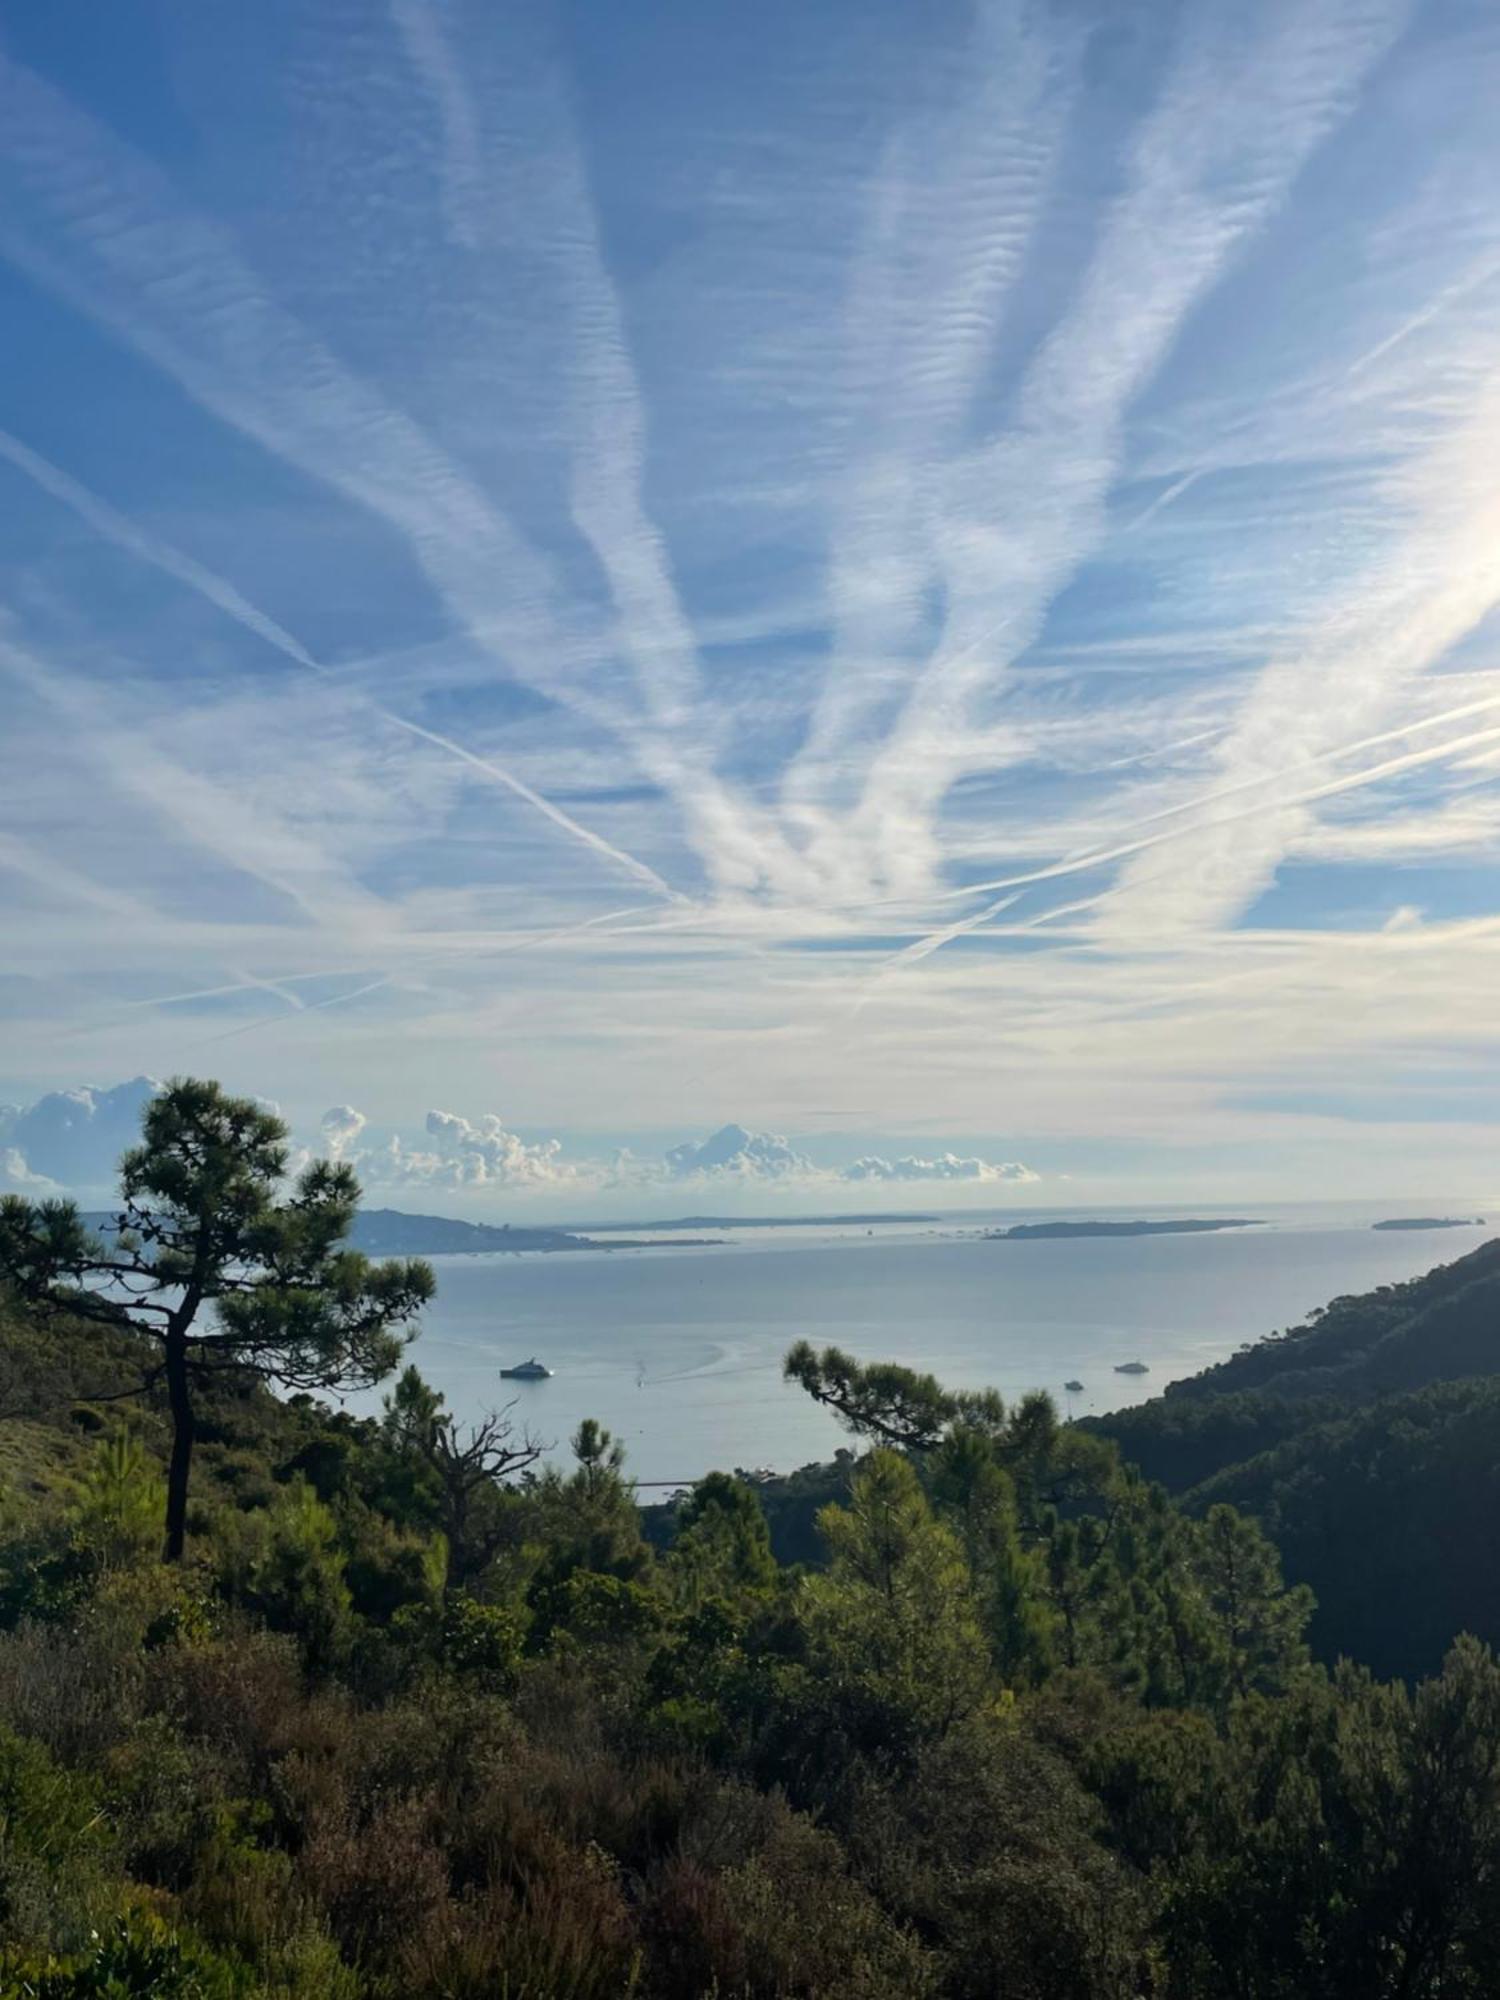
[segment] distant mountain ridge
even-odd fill
[[[1168,1234],[1195,1234],[1262,1226],[1261,1218],[1212,1218],[1195,1218],[1150,1220],[1055,1220],[1013,1224],[1008,1227],[985,1232],[988,1241],[1144,1237]]]
[[[657,1247],[710,1247],[717,1239],[676,1235],[663,1239],[612,1236],[604,1241],[565,1228],[482,1224],[452,1218],[380,1208],[358,1210],[350,1239],[352,1246],[370,1256],[433,1256],[458,1254],[541,1253]],[[82,1219],[95,1230],[113,1227],[115,1211],[87,1212]]]
[[[406,1212],[390,1208],[360,1209],[352,1233],[353,1246],[370,1255],[382,1256],[578,1250],[594,1247],[585,1237],[557,1228],[520,1227],[475,1223],[453,1218]]]
[[[430,1256],[460,1254],[537,1253],[645,1248],[718,1247],[723,1239],[695,1232],[772,1228],[935,1224],[942,1218],[931,1213],[877,1212],[806,1216],[762,1216],[694,1215],[650,1221],[568,1223],[548,1226],[475,1223],[456,1218],[384,1208],[360,1208],[351,1237],[352,1246],[371,1256]],[[86,1211],[82,1219],[93,1229],[108,1229],[115,1221],[115,1210]]]
[[[935,1224],[944,1219],[937,1214],[893,1211],[873,1211],[854,1213],[805,1215],[762,1215],[744,1216],[705,1214],[646,1221],[569,1223],[566,1227],[582,1232],[643,1231],[676,1231],[684,1229],[749,1229],[783,1227],[815,1227]]]

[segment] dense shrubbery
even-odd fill
[[[87,1434],[68,1481],[11,1496],[0,1570],[0,1995],[363,1996],[850,1996],[1397,1995],[1493,1991],[1500,1671],[1471,1643],[1415,1697],[1346,1668],[1331,1678],[1305,1662],[1306,1597],[1282,1587],[1272,1545],[1228,1506],[1193,1521],[1038,1403],[950,1423],[915,1453],[878,1447],[842,1472],[847,1498],[823,1509],[817,1567],[778,1565],[757,1495],[723,1474],[701,1482],[652,1549],[608,1435],[585,1426],[571,1474],[547,1470],[477,1492],[465,1526],[484,1561],[452,1560],[429,1433],[412,1423],[413,1375],[380,1425],[251,1392],[224,1403],[186,1566],[156,1561],[161,1472],[150,1423]]]
[[[571,1471],[548,1468],[498,1420],[462,1430],[413,1367],[393,1387],[384,1421],[354,1420],[300,1393],[283,1402],[205,1349],[193,1391],[197,1455],[184,1562],[158,1560],[164,1474],[176,1417],[157,1398],[123,1399],[150,1351],[107,1310],[72,1321],[1,1301],[4,1491],[0,1525],[0,2000],[626,2000],[1201,2000],[1212,1994],[1259,2000],[1445,2000],[1500,1991],[1500,1666],[1471,1638],[1416,1688],[1311,1661],[1305,1639],[1315,1607],[1242,1501],[1283,1536],[1297,1575],[1337,1551],[1336,1616],[1390,1631],[1419,1566],[1457,1573],[1436,1551],[1443,1471],[1486,1494],[1494,1481],[1497,1394],[1474,1383],[1377,1404],[1300,1434],[1262,1363],[1231,1397],[1175,1397],[1135,1429],[1215,1477],[1182,1507],[1043,1399],[950,1394],[930,1378],[799,1346],[787,1371],[874,1447],[762,1495],[719,1473],[643,1527],[618,1446],[594,1423],[579,1427]],[[1459,1313],[1472,1343],[1485,1311],[1473,1272],[1334,1310],[1346,1370],[1426,1312]],[[1487,1577],[1441,1600],[1452,1630],[1491,1603]],[[1214,1439],[1259,1451],[1231,1477]]]

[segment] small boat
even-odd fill
[[[512,1380],[534,1380],[551,1379],[552,1371],[534,1357],[522,1363],[511,1367],[503,1368],[499,1371],[501,1379]]]
[[[1148,1366],[1138,1360],[1116,1365],[1114,1372],[1131,1375],[1139,1375],[1149,1372]]]
[[[1083,1391],[1084,1385],[1081,1381],[1074,1379],[1066,1382],[1064,1385],[1065,1390],[1070,1393],[1079,1393]]]

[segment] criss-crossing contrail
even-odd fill
[[[1500,726],[1468,733],[1425,750],[1390,759],[1319,786],[1263,800],[1232,812],[1090,852],[1038,869],[946,892],[948,899],[1021,888],[1073,875],[1201,833],[1205,826],[1217,827],[1256,817],[1269,811],[1317,802],[1499,741]],[[1220,795],[1208,794],[1208,802]]]
[[[517,796],[577,842],[671,901],[682,900],[656,872],[585,826],[504,767],[356,692],[352,694],[286,628],[270,617],[226,579],[160,537],[149,532],[11,434],[0,429],[0,455],[111,543],[178,581],[298,665],[340,689],[346,698],[366,707],[388,725],[445,752]]]
[[[389,976],[383,975],[354,989],[308,1005],[300,1011],[307,1013],[317,1012],[349,1003],[388,986],[392,983]],[[203,1046],[234,1038],[288,1020],[286,1015],[274,1015],[255,1019],[203,1039]]]

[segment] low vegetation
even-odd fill
[[[1380,1423],[1394,1402],[1324,1400],[1282,1423],[1264,1381],[1169,1402],[1214,1411],[1215,1435],[1251,1448],[1216,1460],[1189,1428],[1178,1441],[1198,1489],[1181,1505],[1102,1436],[1059,1422],[1048,1400],[950,1394],[932,1378],[801,1345],[787,1362],[794,1381],[841,1413],[852,1440],[838,1464],[767,1495],[717,1473],[644,1527],[619,1446],[595,1423],[579,1427],[568,1469],[543,1464],[502,1413],[460,1426],[381,1322],[385,1415],[361,1419],[265,1385],[270,1344],[200,1348],[192,1386],[193,1459],[179,1551],[164,1533],[179,1414],[159,1377],[160,1345],[97,1273],[36,1261],[37,1210],[7,1210],[0,1385],[0,2000],[219,2000],[708,2000],[1082,2000],[1481,1995],[1500,1990],[1500,1666],[1463,1625],[1486,1624],[1493,1572],[1450,1590],[1435,1670],[1393,1680],[1310,1651],[1322,1615],[1301,1577],[1313,1554],[1307,1488],[1323,1465],[1340,1490],[1395,1467],[1397,1494],[1436,1493],[1445,1471],[1484,1482],[1488,1387],[1418,1388],[1425,1418]],[[1389,1599],[1437,1530],[1430,1505],[1403,1542],[1390,1500],[1336,1618]],[[263,1263],[277,1336],[313,1327],[332,1368],[349,1357],[311,1294],[275,1257]],[[201,1118],[146,1146],[237,1145],[222,1097],[198,1095]],[[403,1307],[419,1271],[389,1295],[338,1250],[338,1231],[318,1239],[350,1296]],[[176,1182],[177,1228],[209,1218],[208,1198]],[[208,1303],[199,1334],[236,1330]]]

